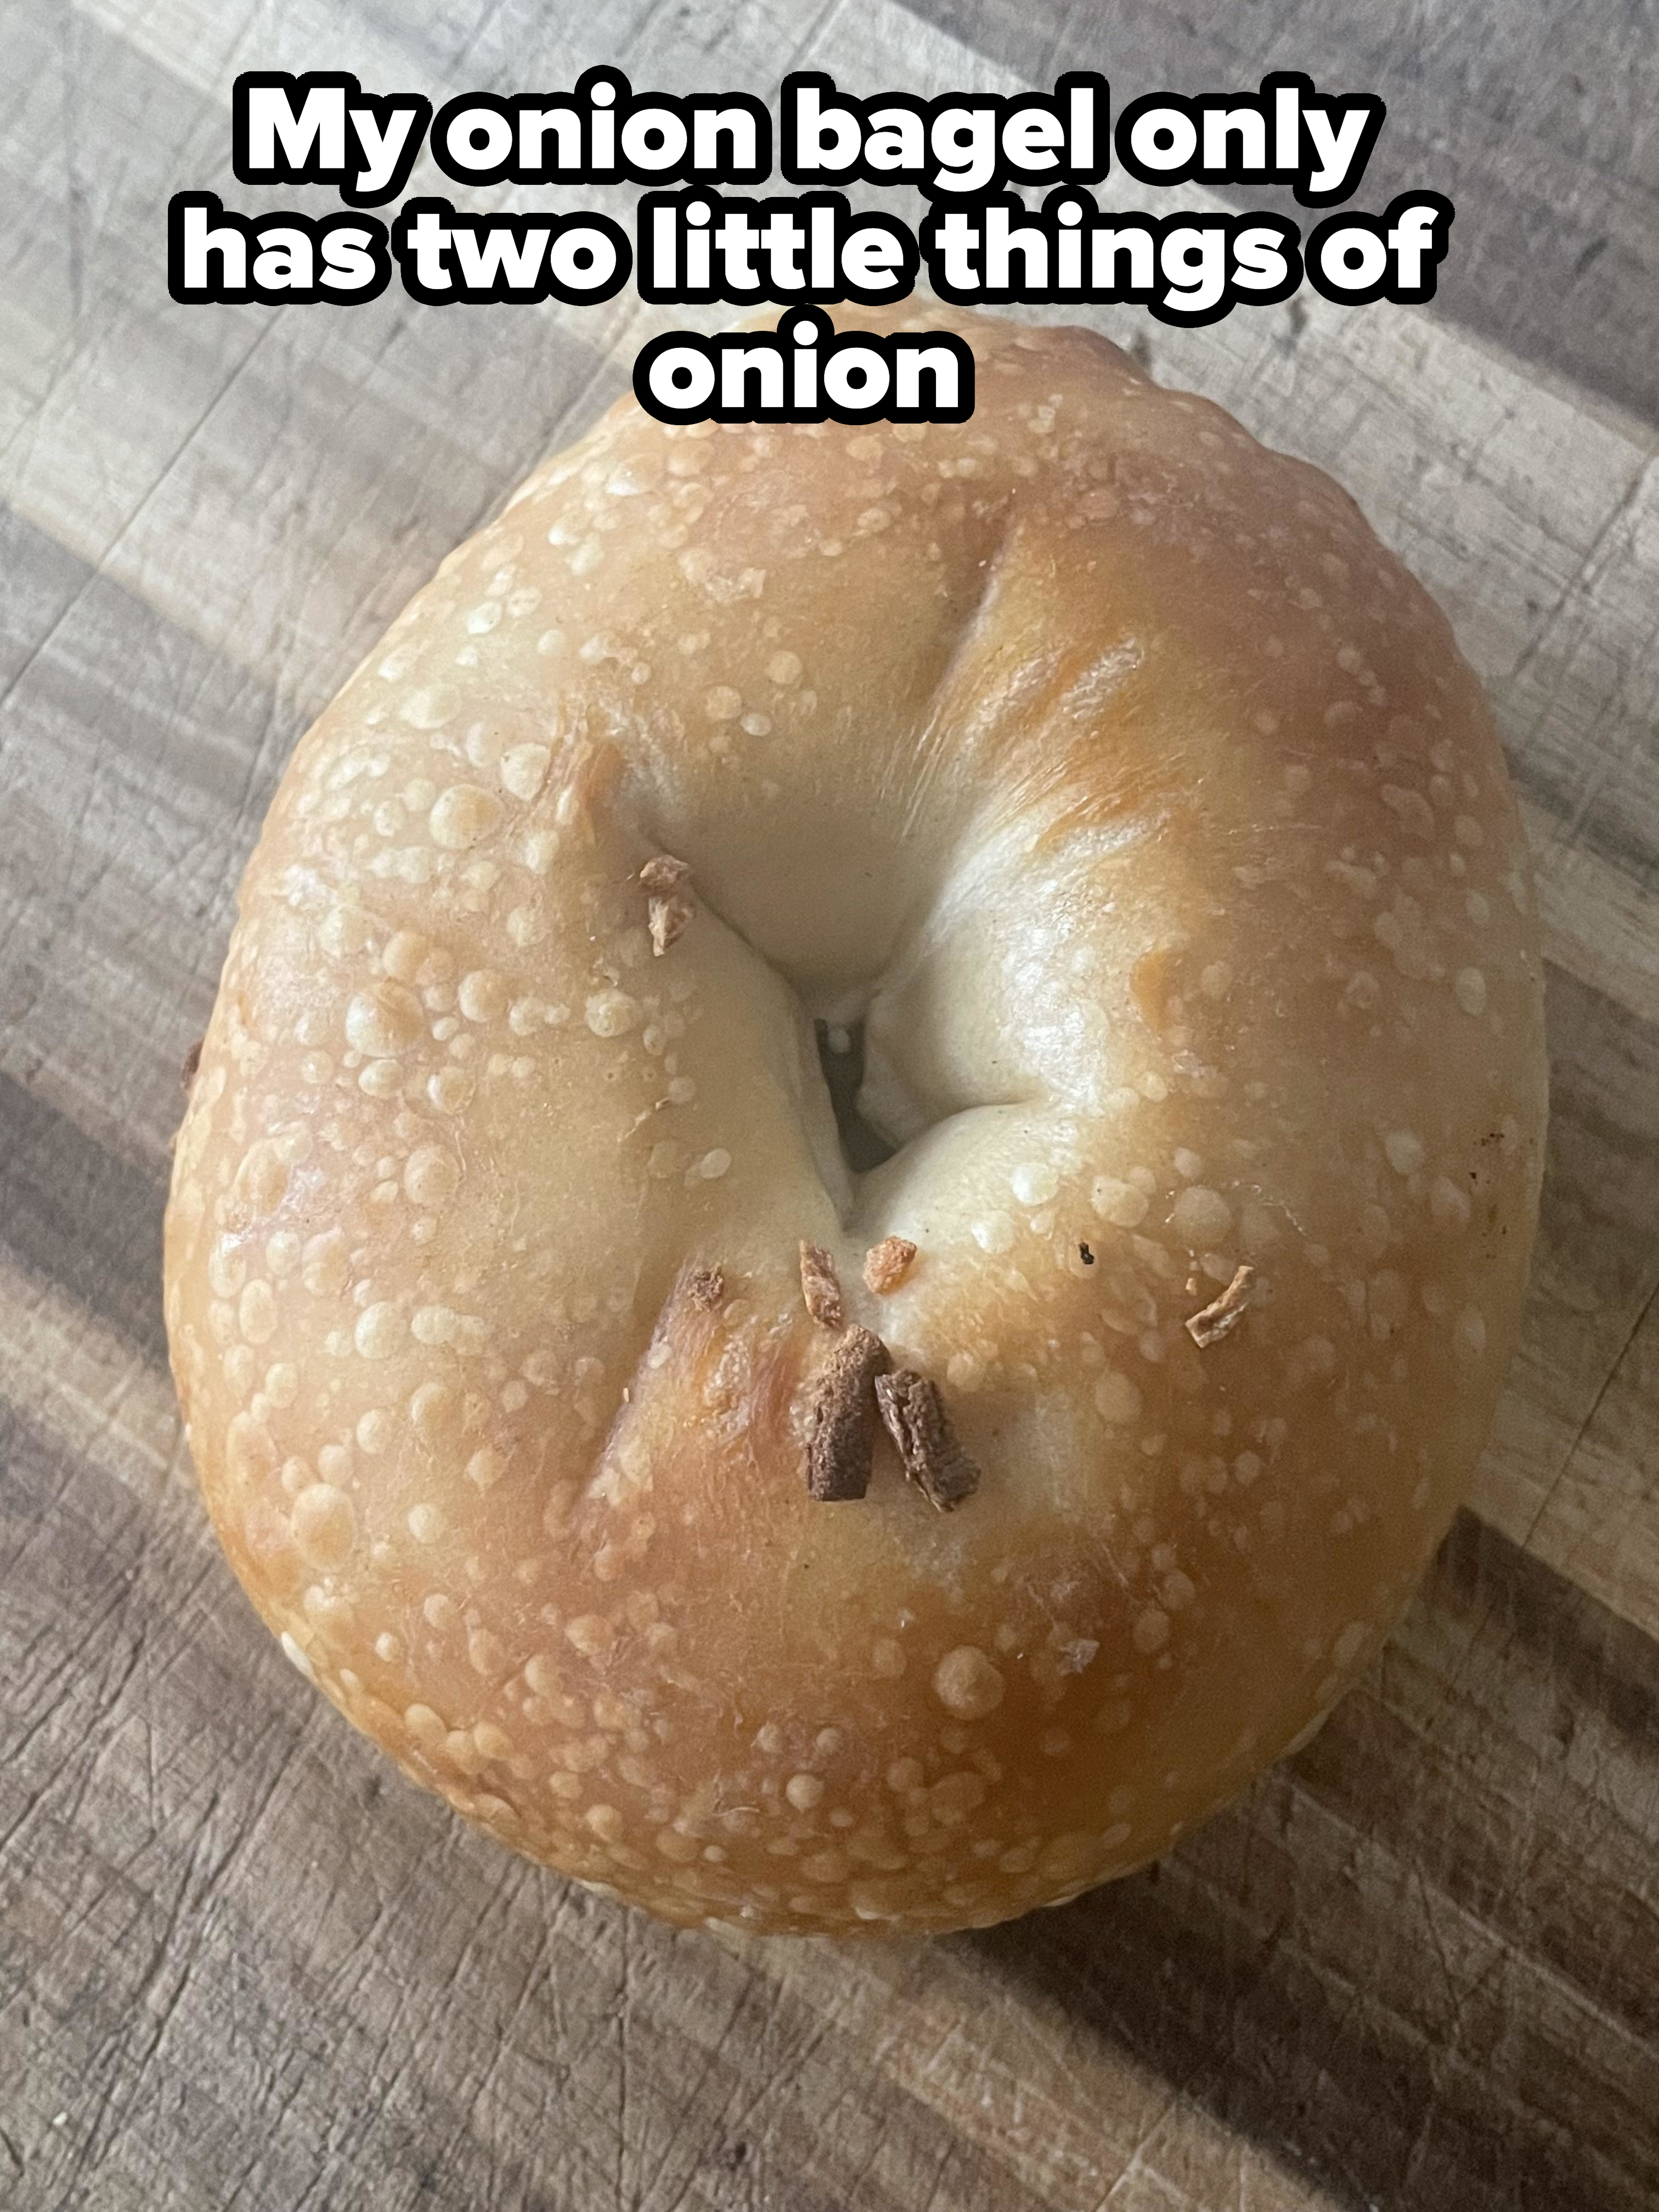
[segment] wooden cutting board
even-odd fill
[[[891,4],[534,7],[530,0],[264,7],[248,0],[22,0],[4,21],[0,401],[0,2206],[295,2212],[312,2208],[786,2212],[1270,2212],[1353,2206],[1634,2212],[1659,2200],[1659,483],[1656,208],[1638,156],[1659,70],[1639,14],[1492,0],[1428,33],[1407,7],[1291,12],[1270,34],[1212,0],[1177,17],[1146,0],[1123,21],[978,0],[917,14]],[[1097,322],[1267,438],[1331,468],[1447,607],[1495,702],[1528,817],[1548,927],[1554,1122],[1528,1327],[1477,1493],[1398,1636],[1315,1743],[1152,1873],[991,1935],[883,1948],[673,1934],[506,1856],[403,1784],[280,1660],[210,1541],[179,1443],[159,1317],[159,1231],[182,1057],[210,1007],[240,871],[292,741],[434,562],[619,389],[653,319],[628,295],[605,309],[176,309],[162,289],[162,206],[186,184],[255,204],[228,175],[228,85],[240,67],[348,67],[376,90],[556,88],[600,58],[664,88],[773,88],[787,66],[823,66],[854,88],[1007,88],[1081,62],[1121,71],[1126,91],[1237,84],[1299,59],[1340,89],[1385,86],[1414,178],[1461,197],[1443,313],[1290,305],[1182,335],[1123,313]]]

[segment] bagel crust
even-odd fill
[[[507,1844],[671,1919],[807,1933],[916,1932],[988,1924],[1140,1867],[1311,1730],[1377,1650],[1472,1478],[1516,1336],[1537,1201],[1546,1095],[1539,934],[1523,839],[1493,727],[1443,618],[1327,477],[1260,446],[1215,405],[1160,389],[1095,336],[928,310],[850,323],[963,331],[976,356],[977,412],[961,426],[663,427],[624,400],[447,561],[297,748],[255,852],[179,1145],[167,1231],[167,1313],[175,1374],[204,1498],[235,1572],[298,1668],[410,1775]],[[841,1145],[813,1026],[864,1051],[860,1112],[893,1155],[855,1173]]]

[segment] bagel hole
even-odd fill
[[[841,1027],[819,1019],[813,1023],[819,1060],[832,1106],[842,1154],[849,1170],[856,1176],[866,1173],[894,1157],[900,1148],[876,1128],[861,1112],[857,1101],[865,1073],[865,1024],[862,1019]]]

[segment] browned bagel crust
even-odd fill
[[[1394,1620],[1473,1474],[1516,1334],[1536,1204],[1545,1100],[1538,930],[1518,818],[1489,717],[1443,618],[1332,483],[1086,334],[950,315],[975,349],[978,410],[965,426],[665,430],[624,401],[443,565],[298,748],[256,852],[179,1142],[167,1231],[167,1328],[201,1486],[235,1571],[298,1665],[410,1773],[507,1843],[678,1920],[835,1933],[982,1925],[1143,1863],[1319,1721]],[[817,1300],[933,1388],[979,1486],[944,1514],[908,1482],[878,1421],[868,1494],[829,1504],[808,1495],[809,1408],[839,1341],[803,1302],[802,1245]],[[903,1149],[858,1179],[840,1160],[810,1016],[866,1023],[866,1111]]]

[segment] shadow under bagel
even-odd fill
[[[1567,2203],[1592,2212],[1637,2212],[1638,2184],[1604,2154],[1626,2142],[1595,2075],[1621,2027],[1641,2035],[1654,2024],[1644,1939],[1629,1925],[1630,1902],[1603,1877],[1574,1895],[1583,1868],[1565,1845],[1516,1850],[1523,1830],[1562,1838],[1594,1819],[1597,1769],[1635,1774],[1659,1741],[1659,1674],[1648,1638],[1606,1616],[1508,1539],[1467,1512],[1459,1514],[1418,1598],[1368,1677],[1334,1712],[1319,1736],[1154,1868],[1015,1925],[949,1939],[1079,2033],[1117,2047],[1153,2088],[1162,2086],[1218,2123],[1218,2169],[1194,2190],[1232,2185],[1234,2132],[1354,2212],[1381,2203],[1395,2212],[1553,2212]],[[1516,2006],[1585,2019],[1584,2079],[1571,2067],[1541,2074],[1512,2025]],[[1630,1943],[1609,1942],[1592,1992],[1572,1948],[1578,1926],[1629,1929]],[[1459,1943],[1464,1917],[1497,1914],[1516,1949],[1506,1960]],[[1588,1700],[1582,1748],[1559,1729],[1562,1669]],[[1492,1694],[1516,1716],[1511,1729],[1491,1729]],[[1609,2026],[1589,2027],[1586,1998]]]

